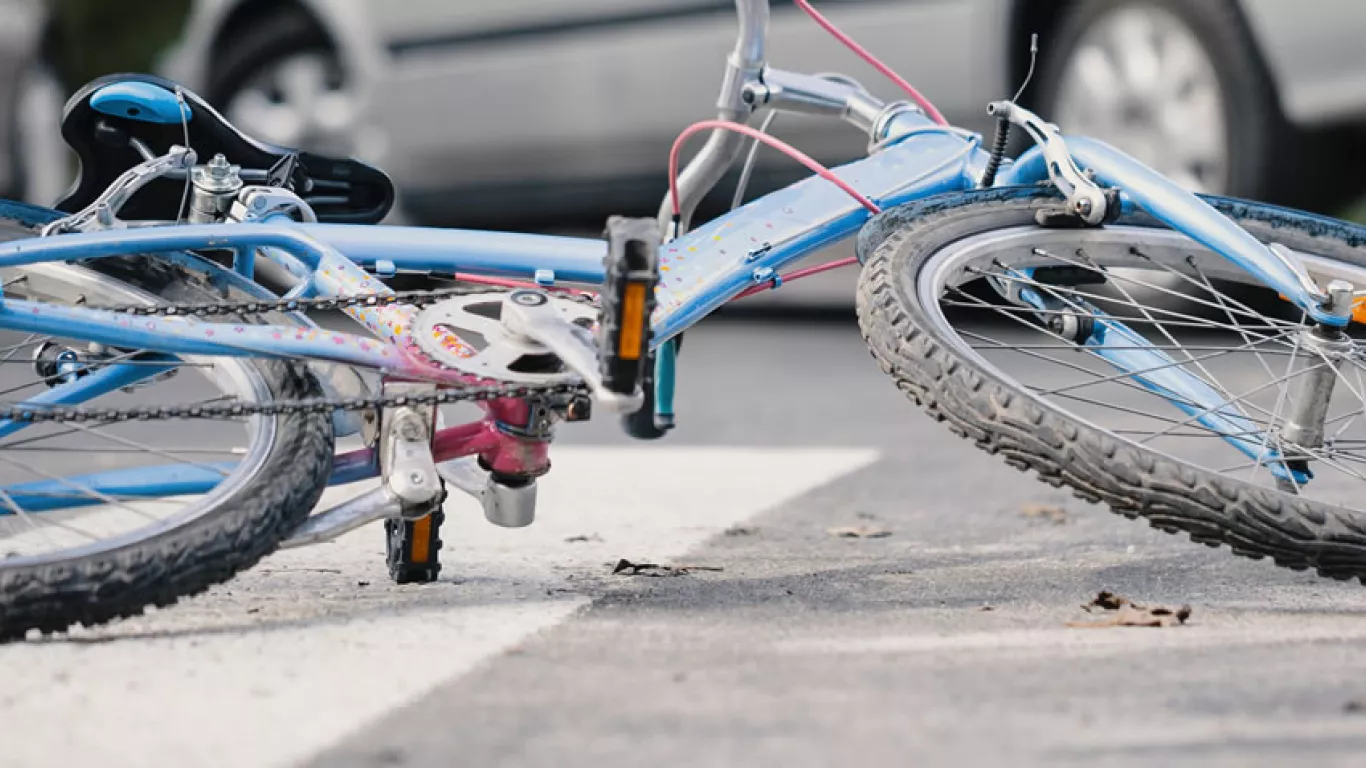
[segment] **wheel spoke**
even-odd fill
[[[985,304],[1000,312],[1008,312],[1026,316],[1063,316],[1070,317],[1075,316],[1075,312],[1060,310],[1042,310],[1031,308],[1011,306],[1007,307]],[[1231,330],[1220,324],[1207,321],[1196,322],[1174,321],[1165,321],[1168,326],[1179,327],[1188,327],[1204,329],[1214,329]],[[1282,333],[1286,330],[1283,326],[1269,325],[1267,326],[1241,326],[1247,330],[1261,330]],[[982,305],[970,304],[958,302],[942,301],[941,305],[949,307],[980,308]],[[1125,318],[1124,323],[1129,324],[1150,324],[1148,320],[1141,318]],[[1268,336],[1268,340],[1277,338]]]
[[[992,342],[992,349],[1016,352],[1032,358],[1053,363],[1063,367],[1085,373],[1097,379],[1107,378],[1110,382],[1143,394],[1151,396],[1152,391],[1124,378],[1115,378],[1074,363],[1032,351],[1028,348],[993,340],[970,331],[960,330],[960,334],[966,337],[973,337]],[[1172,393],[1170,399],[1185,405],[1195,406],[1196,404]],[[1067,348],[1076,351],[1078,347],[1074,344]],[[974,346],[973,349],[982,349],[987,347]],[[1107,363],[1107,368],[1114,367]]]
[[[144,354],[146,350],[133,350],[107,359],[101,360],[98,364],[103,366],[121,364],[128,359],[140,354]],[[43,380],[36,380],[32,382],[0,390],[0,397],[8,395],[43,384]],[[90,370],[92,364],[84,364],[80,368],[74,369],[72,373],[78,373]],[[166,367],[167,363],[163,362],[159,364]]]
[[[1172,344],[1179,346],[1176,340],[1163,324],[1155,319],[1149,309],[1140,305],[1123,285],[1123,281],[1114,281],[1115,289],[1120,291],[1131,304],[1139,308],[1144,317],[1152,321],[1158,332]],[[1202,364],[1201,360],[1194,357],[1189,350],[1181,349],[1188,363],[1192,364],[1201,372],[1206,383],[1218,391],[1220,395],[1227,397],[1228,393],[1208,369]],[[1086,255],[1084,249],[1078,249],[1078,255],[1094,265],[1094,261]]]
[[[989,303],[965,293],[955,287],[951,290],[976,303],[963,306],[975,306],[1000,311],[1006,316],[1034,330],[1038,330],[1054,338],[1065,341],[1066,339],[1046,329],[1037,328],[1015,313],[1003,312],[1005,308]],[[1087,372],[1100,377],[1102,381],[1084,382],[1074,387],[1091,386],[1100,383],[1119,383],[1134,377],[1138,372],[1125,372],[1105,377],[1091,371]],[[1103,361],[1108,365],[1114,366],[1093,348],[1074,344],[1074,348],[1087,353]],[[1169,393],[1172,397],[1164,398],[1196,407],[1203,407],[1202,405],[1190,402],[1176,393]],[[1267,412],[1254,403],[1246,402],[1246,406],[1263,413]],[[1158,370],[1171,367],[1171,365],[1162,365],[1153,370]],[[1153,394],[1149,390],[1138,387],[1146,393]],[[1245,418],[1250,418],[1245,414],[1240,414]]]
[[[91,541],[99,541],[98,537],[84,530],[65,522],[54,520],[45,516],[40,524],[33,515],[24,510],[6,490],[0,489],[0,505],[8,509],[15,515],[22,519],[43,537],[50,545],[52,541],[50,535],[42,529],[49,527],[61,529],[75,534]]]
[[[1173,428],[1188,427],[1208,430],[1211,436],[1223,438],[1255,434],[1259,435],[1260,431],[1254,432],[1226,433],[1211,429],[1202,424],[1183,424],[1175,419],[1161,416],[1148,412],[1113,403],[1101,401],[1067,392],[1062,397],[1077,402],[1115,411],[1152,419],[1169,425]],[[1153,433],[1142,430],[1141,434],[1148,435]],[[1026,386],[1032,393],[1034,388]]]
[[[1237,322],[1234,318],[1232,311],[1224,300],[1223,292],[1215,291],[1209,279],[1198,267],[1193,258],[1188,261],[1200,277],[1200,281],[1216,299],[1228,318],[1231,325],[1238,326]],[[1268,377],[1272,377],[1275,375],[1260,351],[1252,350]],[[1238,333],[1245,342],[1249,340],[1246,332],[1239,328]]]
[[[1139,318],[1124,317],[1125,322],[1139,322],[1155,325],[1166,322],[1173,326],[1194,327],[1208,329],[1237,330],[1232,326],[1172,310],[1161,308],[1145,308],[1137,304],[1120,301],[1113,298],[1069,288],[1066,293],[1076,297],[1125,306],[1130,306],[1144,313],[1153,312],[1181,319],[1181,323],[1169,320],[1157,321],[1149,317]],[[1000,279],[1047,291],[1056,295],[1059,287],[1050,285],[1026,278],[998,273],[982,273],[983,276]],[[1284,326],[1274,324],[1267,326],[1236,326],[1243,329],[1264,328],[1271,330],[1284,330]],[[1033,312],[1052,314],[1074,314],[1065,311],[1035,310],[1030,308]]]
[[[71,422],[71,426],[84,433],[93,435],[101,439],[117,443],[121,445],[148,453],[182,464],[207,470],[225,477],[232,473],[221,468],[199,462],[191,461],[179,457],[164,449],[157,448],[146,443],[129,438],[112,434],[101,429],[76,422]]]
[[[1229,313],[1243,315],[1265,323],[1293,327],[1294,323],[1271,318],[1213,288],[1208,282],[1202,283],[1164,263],[1153,260],[1135,249],[1131,249],[1132,254],[1164,268],[1168,273],[1182,278],[1193,285],[1203,288],[1216,298],[1216,303],[1152,282],[1142,280],[1126,273],[1118,273],[1093,264],[1079,262],[1035,248],[1035,254],[1048,256],[1071,266],[1090,270],[1116,282],[1125,282],[1175,298],[1195,303],[1213,309],[1220,309]],[[1198,267],[1192,258],[1187,262],[1198,271]],[[1230,318],[1231,323],[1236,326],[1237,321]]]
[[[130,505],[121,502],[112,496],[87,486],[81,486],[69,479],[35,467],[34,466],[0,454],[0,462],[7,465],[54,482],[71,489],[81,498],[85,498],[102,502],[107,505],[117,507],[154,522],[158,519]]]
[[[1212,406],[1207,407],[1198,413],[1191,416],[1180,424],[1180,426],[1188,426],[1198,420],[1231,405],[1247,403],[1247,398],[1283,383],[1294,376],[1293,374],[1260,385],[1237,396],[1231,397]],[[1164,432],[1152,436],[1153,439],[1164,436]],[[1273,418],[1279,414],[1273,412]]]

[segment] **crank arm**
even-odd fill
[[[639,391],[626,395],[611,391],[605,384],[601,373],[596,341],[588,330],[578,325],[565,321],[543,292],[532,290],[517,290],[509,294],[502,309],[502,323],[512,332],[534,341],[547,349],[578,375],[588,387],[594,399],[609,411],[624,413],[634,412],[642,406],[645,397]]]
[[[386,411],[381,415],[380,438],[380,466],[383,480],[380,487],[305,520],[280,546],[287,548],[304,546],[330,540],[369,523],[388,518],[420,518],[438,509],[443,499],[443,490],[431,450],[431,426],[435,416],[429,408],[405,407]],[[389,384],[385,390],[416,389],[425,385]]]
[[[329,541],[353,530],[382,519],[402,517],[404,507],[402,499],[386,486],[381,486],[342,504],[308,518],[280,544],[280,548],[295,548]]]
[[[437,464],[437,471],[446,482],[480,502],[488,521],[504,528],[519,528],[527,526],[534,522],[537,496],[537,488],[534,480],[528,480],[515,486],[502,483],[480,467],[476,458],[466,457]]]
[[[436,418],[435,406],[407,406],[382,411],[380,425],[379,462],[384,485],[400,499],[409,517],[421,517],[440,504],[442,490],[431,447],[433,429]],[[385,382],[383,389],[385,394],[426,393],[433,391],[432,385]]]

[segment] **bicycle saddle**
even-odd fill
[[[347,223],[378,223],[394,204],[394,186],[385,172],[353,159],[336,159],[268,144],[241,133],[198,95],[166,79],[144,74],[118,74],[96,78],[69,98],[63,112],[62,136],[80,159],[80,176],[67,196],[54,207],[71,214],[88,206],[123,173],[144,160],[132,140],[137,139],[155,154],[164,154],[173,145],[189,144],[203,164],[218,153],[241,168],[245,183],[287,187],[313,207],[320,221]],[[184,192],[184,178],[157,178],[126,202],[119,215],[128,220],[176,220]]]

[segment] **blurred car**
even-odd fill
[[[56,122],[49,116],[51,99],[33,99],[41,87],[41,61],[38,55],[43,24],[46,18],[41,0],[0,0],[0,196],[23,197],[32,186],[29,176],[36,174],[50,176],[50,169],[29,167],[23,160],[29,152],[28,137],[52,130]],[[37,190],[41,194],[49,190]]]
[[[182,39],[161,70],[202,94],[245,131],[277,143],[360,156],[390,171],[399,186],[403,210],[414,220],[439,225],[520,226],[619,213],[651,214],[661,198],[668,146],[686,124],[709,117],[736,28],[733,0],[195,0]],[[1041,36],[1038,68],[1024,101],[1067,130],[1108,140],[1196,190],[1236,194],[1312,207],[1323,204],[1335,187],[1356,184],[1335,154],[1329,166],[1309,164],[1310,150],[1347,152],[1366,109],[1366,50],[1356,41],[1366,24],[1366,5],[1356,0],[1321,0],[1311,5],[1281,0],[825,0],[824,12],[924,91],[954,122],[987,133],[986,102],[1013,94],[1029,67],[1029,34]],[[784,0],[774,0],[769,57],[776,67],[850,74],[887,99],[896,92]],[[862,152],[866,139],[841,123],[782,116],[774,132],[826,162],[844,162]],[[801,174],[782,159],[763,152],[755,193]]]

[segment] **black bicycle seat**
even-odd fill
[[[376,223],[385,218],[395,200],[393,183],[383,171],[353,159],[336,159],[268,144],[243,134],[198,95],[166,79],[144,74],[115,74],[92,80],[69,99],[63,113],[62,136],[80,158],[80,175],[70,193],[54,207],[70,214],[89,206],[117,177],[144,160],[130,140],[138,139],[157,155],[166,153],[172,145],[189,145],[197,154],[200,164],[219,154],[242,169],[246,184],[267,184],[291,189],[312,207],[320,221],[347,223]],[[122,207],[119,217],[129,220],[173,220],[179,215],[184,191],[184,179],[159,178],[147,185]]]

